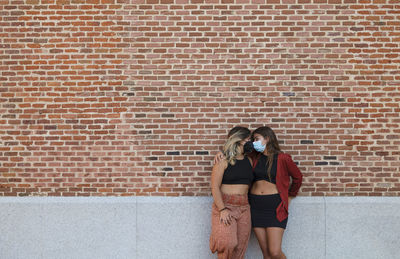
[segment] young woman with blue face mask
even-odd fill
[[[263,254],[264,258],[287,258],[281,249],[282,240],[288,219],[288,206],[292,198],[296,196],[302,182],[302,174],[294,162],[289,154],[286,154],[281,151],[275,134],[270,127],[259,127],[252,134],[252,143],[246,143],[245,146],[249,150],[253,147],[255,151],[248,156],[252,157],[254,180],[248,196],[251,209],[252,226]],[[216,155],[215,162],[223,157],[221,153]],[[292,178],[292,184],[290,184],[290,178]]]

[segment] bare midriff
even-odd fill
[[[260,195],[265,195],[274,194],[278,193],[278,190],[275,184],[269,182],[264,180],[261,180],[254,182],[250,191],[251,194]]]
[[[247,194],[249,189],[249,186],[246,184],[222,184],[220,189],[222,193],[229,194]]]

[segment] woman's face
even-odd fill
[[[246,138],[242,140],[241,139],[240,145],[243,147],[245,143],[251,140],[251,137],[250,136]]]
[[[241,154],[242,153],[244,153],[244,144],[252,139],[251,138],[250,136],[240,141]]]
[[[254,136],[254,142],[261,141],[261,142],[262,145],[266,145],[268,141],[268,139],[266,139],[261,135],[257,133],[255,133]]]

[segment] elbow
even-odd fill
[[[303,178],[303,176],[301,172],[299,172],[298,181],[300,185],[301,185]]]
[[[211,192],[213,196],[218,193],[220,192],[220,190],[219,186],[211,186]]]
[[[299,188],[294,189],[296,190],[289,190],[288,195],[293,197],[297,196],[298,192],[300,188],[300,185]]]

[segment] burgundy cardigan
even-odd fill
[[[302,179],[303,175],[294,162],[289,154],[283,153],[279,153],[278,156],[277,167],[276,184],[280,197],[282,201],[278,206],[276,210],[277,218],[280,222],[288,217],[288,196],[296,196],[300,188],[302,183]],[[253,156],[253,167],[254,169],[258,161],[259,156]],[[290,186],[290,177],[292,177],[292,183]]]

